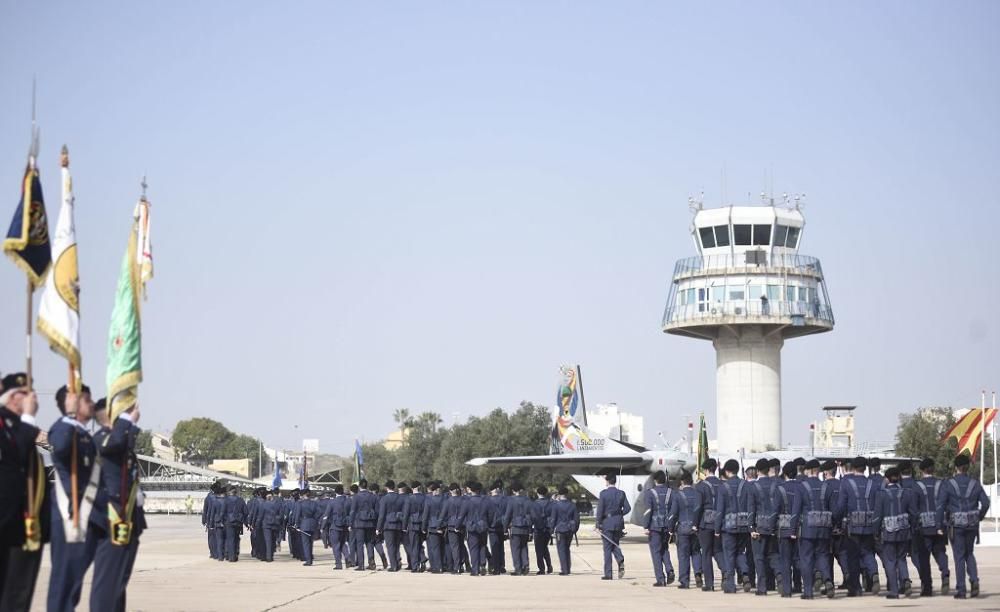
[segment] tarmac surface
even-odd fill
[[[217,562],[208,558],[206,538],[198,516],[148,516],[149,530],[143,534],[134,573],[128,591],[128,611],[245,611],[380,610],[405,608],[409,610],[564,610],[571,608],[587,610],[721,610],[725,609],[844,610],[906,608],[960,610],[1000,610],[1000,597],[990,589],[1000,584],[1000,548],[977,548],[977,557],[983,592],[978,600],[957,601],[950,596],[915,597],[892,601],[870,595],[848,599],[842,590],[833,601],[820,597],[812,601],[780,598],[776,593],[763,598],[741,592],[734,595],[677,589],[675,584],[655,589],[650,554],[637,526],[623,544],[626,563],[625,580],[601,581],[602,551],[599,537],[588,529],[581,529],[579,546],[573,548],[573,575],[564,577],[557,575],[514,577],[509,575],[480,577],[378,572],[333,571],[331,553],[317,544],[315,565],[306,568],[289,556],[286,544],[270,565],[249,557],[249,541],[244,537],[241,560],[237,563]],[[46,551],[31,610],[44,611],[50,564]],[[80,610],[87,609],[90,577],[88,573]],[[529,544],[529,554],[534,567],[534,550]],[[559,572],[554,545],[551,552]],[[676,549],[670,551],[676,564]]]

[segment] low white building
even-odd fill
[[[597,433],[625,442],[638,445],[644,445],[643,417],[626,412],[620,409],[616,403],[598,404],[593,408],[587,410],[587,427]]]

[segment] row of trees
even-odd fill
[[[221,423],[212,419],[199,417],[178,422],[171,437],[171,443],[174,449],[176,459],[204,467],[217,459],[249,459],[251,478],[259,477],[258,465],[265,464],[265,470],[270,468],[270,459],[261,455],[262,449],[261,441],[251,436],[236,433],[228,429]]]
[[[447,483],[477,480],[487,485],[499,478],[507,484],[517,479],[529,487],[544,485],[548,487],[576,484],[570,476],[554,475],[550,472],[520,467],[497,467],[491,466],[476,468],[466,465],[466,461],[474,457],[514,455],[538,455],[547,453],[551,418],[549,409],[523,401],[517,410],[510,414],[498,408],[483,417],[471,417],[466,423],[444,428],[440,414],[428,411],[412,417],[407,410],[396,410],[394,417],[404,433],[402,446],[394,450],[387,449],[379,442],[362,445],[364,475],[370,482],[383,482],[388,479],[407,481],[418,480],[425,482],[434,479]],[[343,482],[353,482],[355,478],[353,462],[348,462],[342,474]]]
[[[951,438],[942,442],[942,437],[956,422],[952,408],[948,407],[929,407],[920,409],[914,413],[900,415],[895,451],[900,456],[922,459],[928,456],[935,461],[936,475],[943,477],[950,476],[954,474],[953,461],[958,453],[957,439]],[[994,460],[992,438],[987,430],[984,458],[984,484],[995,483]],[[979,472],[980,454],[978,448],[972,459],[971,474],[978,478]]]

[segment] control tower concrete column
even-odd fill
[[[713,341],[716,352],[717,371],[716,392],[719,448],[732,450],[747,449],[763,450],[781,448],[781,349],[784,343],[780,334],[765,336],[760,326],[750,326],[722,332]]]

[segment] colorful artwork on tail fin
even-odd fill
[[[555,422],[551,434],[550,454],[558,454],[569,451],[586,450],[585,446],[592,446],[590,437],[575,422],[580,401],[579,386],[579,372],[576,366],[562,366],[560,370],[560,381],[557,393]]]

